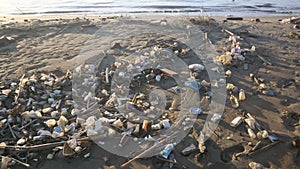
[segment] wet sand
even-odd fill
[[[198,151],[184,157],[180,152],[191,143],[197,144],[199,131],[206,118],[206,113],[199,115],[192,132],[174,148],[175,158],[177,163],[173,168],[236,168],[240,169],[247,168],[250,161],[260,162],[267,168],[300,168],[300,155],[296,156],[299,150],[291,146],[292,137],[300,136],[300,130],[299,125],[294,125],[300,122],[299,105],[300,93],[299,87],[300,75],[300,44],[299,39],[290,36],[290,32],[300,33],[299,29],[293,28],[294,24],[284,24],[277,21],[286,17],[258,17],[260,22],[251,21],[256,18],[245,18],[241,21],[228,20],[226,23],[222,17],[215,17],[207,22],[202,23],[203,17],[193,17],[195,25],[208,30],[208,37],[217,51],[220,55],[231,49],[231,44],[228,40],[229,35],[221,29],[226,29],[243,38],[240,42],[242,48],[251,48],[252,45],[256,46],[256,53],[248,56],[246,60],[249,66],[248,70],[244,70],[241,61],[234,65],[224,66],[225,70],[231,69],[233,75],[226,80],[238,87],[244,89],[246,93],[246,100],[240,103],[240,108],[252,114],[265,129],[283,132],[288,136],[278,136],[281,142],[269,149],[258,153],[252,156],[240,156],[237,160],[232,159],[232,154],[240,152],[248,148],[249,141],[256,145],[258,139],[250,139],[243,124],[233,129],[229,124],[240,112],[236,109],[232,108],[228,97],[222,119],[214,135],[206,141],[207,151],[201,156]],[[38,17],[34,16],[26,17],[7,16],[0,18],[1,24],[1,36],[13,37],[13,40],[0,40],[0,76],[2,81],[21,77],[24,73],[29,76],[34,73],[46,71],[55,72],[66,72],[68,68],[72,70],[78,56],[85,43],[102,25],[117,21],[119,17],[86,17],[64,16]],[[94,144],[89,150],[92,155],[88,158],[79,157],[75,158],[64,158],[58,155],[54,160],[45,160],[46,152],[40,152],[43,160],[32,164],[33,168],[73,168],[117,168],[129,159],[109,153]],[[275,96],[266,96],[256,91],[255,84],[250,80],[249,73],[255,74],[255,76],[263,78],[267,85],[274,89]],[[157,168],[160,161],[155,158],[139,159],[131,163],[127,168]],[[161,17],[152,17],[152,21],[161,21]],[[262,56],[269,63],[264,63],[257,55]],[[166,21],[177,19],[170,17],[163,17]],[[11,168],[23,168],[20,166],[14,166]],[[183,17],[187,20],[192,18]],[[227,139],[228,135],[232,139]],[[291,82],[289,86],[285,85]],[[136,19],[144,19],[140,17]]]

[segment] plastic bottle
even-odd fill
[[[262,164],[255,162],[250,162],[249,165],[250,168],[253,169],[264,169],[264,166]]]
[[[201,108],[191,108],[191,110],[190,110],[192,114],[198,115],[201,114],[202,110]]]
[[[163,127],[163,128],[168,129],[166,128],[170,128],[170,123],[169,119],[165,119],[161,121],[161,123]]]
[[[238,116],[240,117],[237,117],[231,121],[230,126],[232,127],[236,127],[241,124],[243,120],[242,117]]]
[[[161,151],[160,155],[161,153],[162,157],[164,157],[166,160],[172,151],[174,147],[174,145],[172,144],[167,144],[163,151]]]
[[[262,130],[264,131],[261,131],[262,135],[262,139],[263,137],[264,139],[269,137],[269,135],[267,131],[266,130]]]
[[[245,118],[245,122],[251,129],[255,129],[255,120],[251,118],[247,118],[246,120]]]
[[[161,76],[159,75],[158,74],[155,78],[158,83],[161,79]]]
[[[161,124],[153,124],[152,126],[151,124],[151,129],[156,130],[162,129],[161,128]]]
[[[238,99],[233,95],[230,96],[230,101],[233,108],[238,108],[239,106]]]
[[[215,123],[220,119],[221,119],[222,115],[221,115],[217,113],[216,113],[212,116],[211,121]]]
[[[243,89],[240,89],[239,94],[239,101],[244,101],[246,99],[245,92]]]
[[[251,139],[252,137],[253,139],[256,138],[256,134],[254,132],[250,127],[246,125],[247,131]]]
[[[142,129],[145,131],[149,130],[148,129],[149,121],[148,120],[144,120],[142,125]]]

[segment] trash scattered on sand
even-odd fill
[[[162,66],[158,68],[151,68],[143,70],[125,57],[121,57],[111,64],[103,66],[101,70],[95,64],[86,64],[74,71],[83,75],[81,85],[95,90],[95,95],[89,92],[83,93],[74,89],[82,99],[85,106],[79,110],[74,107],[72,89],[69,88],[73,80],[70,70],[61,77],[49,72],[33,74],[30,78],[24,75],[20,79],[1,83],[0,103],[0,126],[2,139],[0,145],[2,157],[2,165],[7,168],[13,161],[27,167],[34,161],[41,160],[37,158],[31,158],[28,154],[45,149],[54,149],[43,157],[49,160],[55,159],[59,153],[66,157],[78,157],[89,158],[93,155],[88,150],[91,137],[99,137],[99,144],[107,144],[102,138],[113,138],[117,133],[122,135],[118,141],[118,148],[123,148],[127,146],[129,137],[134,137],[134,141],[140,143],[147,141],[157,143],[154,136],[161,131],[171,128],[178,115],[176,114],[181,101],[176,97],[188,89],[196,91],[205,91],[198,106],[190,107],[187,112],[191,115],[201,116],[207,114],[206,110],[214,93],[210,92],[210,87],[226,86],[228,102],[233,111],[239,111],[248,100],[253,96],[248,89],[233,81],[226,82],[226,79],[234,79],[236,75],[232,67],[236,66],[241,71],[248,72],[253,83],[253,88],[258,94],[275,97],[278,91],[273,88],[269,81],[262,78],[252,71],[254,67],[248,60],[249,55],[256,56],[267,65],[273,65],[269,60],[255,52],[258,47],[252,46],[250,50],[243,48],[243,36],[239,36],[227,30],[231,45],[226,52],[215,57],[213,61],[226,66],[225,76],[220,79],[213,80],[208,82],[201,77],[206,67],[199,63],[189,63],[188,72],[190,79],[185,81],[182,88],[175,85],[165,86],[173,97],[166,100],[157,93],[153,92],[149,95],[149,90],[178,76],[182,73]],[[236,158],[242,155],[253,156],[257,153],[264,151],[281,142],[281,137],[277,137],[279,134],[262,126],[255,116],[244,111],[230,119],[231,130],[242,129],[239,135],[251,141],[252,149],[235,154]],[[167,50],[179,57],[185,58],[192,53],[192,50],[176,41],[170,41],[168,45],[161,43],[152,47],[150,52],[141,53],[139,59],[135,62],[142,62],[151,61],[151,57],[163,50]],[[166,143],[157,158],[168,163],[171,169],[177,163],[175,159],[176,144]],[[116,76],[120,79],[126,79],[131,71],[136,73],[130,84],[130,97],[117,97],[121,93],[128,92],[120,82],[115,89],[110,91],[110,84]],[[202,154],[206,153],[207,149],[204,138],[199,138],[198,144],[190,143],[180,152],[184,157],[196,152]],[[217,122],[223,119],[221,114],[215,112],[208,121]],[[87,114],[87,118],[82,118],[77,114],[89,112],[92,108],[97,109],[97,115]],[[110,53],[123,48],[121,43],[113,43]],[[248,167],[255,168],[265,168],[260,163],[250,162]],[[281,22],[299,24],[299,18],[294,18]],[[17,159],[10,157],[6,150],[17,152]],[[235,135],[231,134],[225,138],[230,142],[236,141]],[[299,148],[299,139],[295,139],[291,142],[293,147]],[[299,34],[290,31],[289,36],[299,40]],[[0,41],[7,43],[14,40],[7,37],[1,37]],[[116,107],[122,110],[129,108],[130,112],[126,114],[120,111],[116,111]],[[217,66],[210,70],[219,74],[222,73]],[[281,87],[287,88],[296,82],[288,82]],[[227,20],[242,20],[243,18],[228,17]],[[161,20],[160,24],[164,26],[168,25],[167,20]],[[181,123],[184,127],[188,122],[188,118]],[[98,76],[84,76],[91,72]],[[123,66],[127,66],[123,71],[116,70]],[[156,116],[155,112],[164,111],[161,115]],[[85,25],[81,28],[92,27],[96,25]],[[156,120],[148,120],[148,117],[155,117]],[[160,106],[167,102],[167,107]],[[142,90],[135,90],[143,86]]]

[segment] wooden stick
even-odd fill
[[[261,148],[256,150],[256,151],[251,152],[247,155],[251,156],[256,154],[260,152],[268,149],[274,146],[280,142],[282,141],[277,141],[272,143],[271,143]]]
[[[8,168],[8,164],[12,159],[8,157],[4,156],[1,156],[2,160],[1,158],[1,169],[7,169]]]
[[[255,146],[250,150],[253,151],[257,150],[258,146],[260,145],[262,141],[258,141],[260,142],[257,142]]]
[[[171,160],[158,157],[155,157],[158,159],[162,161],[169,162],[170,163],[177,164],[177,161],[175,160]]]
[[[272,65],[272,63],[268,61],[264,58],[261,56],[257,54],[258,57],[265,63],[269,65]]]
[[[248,155],[250,150],[249,148],[249,150],[245,150],[242,152],[237,153],[232,156],[236,159],[240,156],[243,155]]]
[[[61,141],[59,142],[47,143],[38,145],[28,146],[12,146],[4,145],[0,145],[0,149],[7,149],[20,151],[25,150],[30,150],[32,151],[44,149],[58,146],[62,145],[66,142],[68,141]],[[85,137],[83,138],[77,139],[77,141],[81,141],[90,140],[90,138],[89,137]]]
[[[7,123],[9,127],[9,129],[14,139],[18,139],[17,138],[15,134],[14,131],[13,131],[11,126],[10,123],[7,122]]]
[[[293,137],[285,133],[280,131],[270,130],[270,132],[275,134],[281,136],[289,138]]]
[[[20,128],[20,130],[21,130],[27,127],[33,123],[37,121],[37,119],[35,119],[33,120]]]
[[[19,90],[17,96],[15,97],[15,101],[17,104],[17,101],[21,92],[22,92],[23,86],[21,85],[22,83],[23,78],[24,80],[25,74],[23,74],[20,80],[19,85]]]
[[[1,154],[1,158],[8,158],[14,161],[15,161],[20,164],[26,167],[30,167],[30,165],[21,161],[16,159],[12,157],[2,156]]]
[[[105,72],[106,83],[108,84],[109,82],[109,68],[107,66]]]
[[[224,29],[224,31],[232,36],[234,36],[234,33],[226,29]]]

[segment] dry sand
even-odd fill
[[[264,64],[256,55],[248,56],[249,69],[244,71],[242,63],[232,66],[226,66],[225,70],[230,69],[233,75],[227,81],[233,83],[246,91],[247,100],[241,103],[240,108],[254,115],[257,120],[268,130],[274,130],[286,133],[289,137],[280,137],[281,142],[268,150],[258,153],[250,157],[244,156],[232,161],[231,157],[232,153],[238,153],[247,147],[248,141],[255,144],[258,140],[250,139],[243,125],[236,128],[230,127],[229,122],[240,113],[231,107],[228,98],[222,119],[214,135],[206,141],[207,152],[201,156],[197,151],[186,157],[180,154],[181,150],[191,143],[197,145],[198,131],[206,118],[205,113],[199,116],[192,132],[179,144],[175,148],[175,158],[178,162],[173,168],[213,168],[217,169],[234,168],[247,168],[250,161],[260,162],[267,168],[300,168],[300,155],[296,156],[299,150],[290,146],[293,136],[300,136],[300,129],[292,125],[299,123],[300,95],[299,85],[300,75],[300,40],[289,37],[289,32],[300,32],[299,30],[293,28],[293,24],[282,24],[278,20],[285,17],[259,17],[261,22],[250,21],[256,18],[246,18],[242,21],[231,21],[223,22],[224,18],[216,17],[216,21],[211,21],[207,24],[195,24],[200,27],[205,27],[208,31],[208,36],[217,50],[221,54],[228,50],[230,45],[227,41],[229,35],[221,31],[224,27],[244,39],[241,43],[242,48],[249,48],[255,44],[258,53],[273,65]],[[1,35],[14,38],[12,41],[0,41],[0,76],[2,81],[15,78],[20,78],[23,73],[30,75],[36,72],[47,71],[64,72],[68,69],[72,69],[77,57],[85,43],[102,25],[114,22],[117,18],[86,17],[62,16],[39,17],[35,16],[7,16],[1,18]],[[66,169],[97,168],[116,168],[128,160],[110,153],[93,144],[90,150],[91,156],[87,158],[80,157],[72,159],[57,156],[55,160],[43,160],[34,164],[34,168],[62,168]],[[273,88],[276,94],[273,98],[257,93],[253,86],[255,86],[248,76],[251,72],[262,78]],[[139,159],[131,163],[127,168],[158,168],[158,161],[155,157],[146,159]],[[290,86],[282,88],[289,80],[293,82]],[[153,20],[159,21],[162,17],[153,17]],[[193,17],[198,22],[202,17]],[[163,17],[168,20],[175,19],[171,17]],[[228,136],[232,136],[232,140],[227,140]],[[24,18],[30,20],[24,22]],[[42,152],[44,158],[46,153]],[[23,168],[19,166],[14,168]]]

